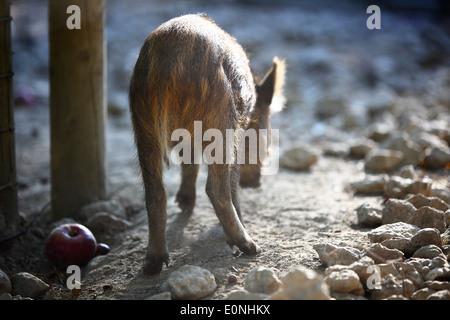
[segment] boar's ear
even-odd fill
[[[276,56],[273,60],[273,66],[261,81],[256,85],[257,99],[257,108],[267,108],[272,113],[282,110],[285,101],[283,93],[284,80],[285,76],[285,60],[279,60]]]

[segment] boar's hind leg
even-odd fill
[[[206,192],[215,210],[217,216],[223,228],[225,234],[227,238],[227,242],[231,247],[235,244],[244,254],[254,255],[260,252],[260,248],[249,236],[241,222],[235,209],[232,202],[230,177],[231,173],[229,165],[225,164],[218,164],[214,163],[208,166],[208,174],[206,186]]]
[[[157,144],[151,144],[157,139],[143,139],[138,134],[137,145],[140,165],[144,182],[146,207],[147,211],[148,219],[149,234],[147,251],[143,271],[147,275],[151,275],[160,273],[163,263],[168,264],[169,257],[166,242],[165,230],[166,228],[166,196],[162,176],[162,158]]]
[[[196,193],[196,181],[199,168],[199,164],[181,164],[182,175],[182,179],[181,184],[176,196],[176,201],[183,214],[191,214],[195,205]]]

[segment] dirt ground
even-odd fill
[[[383,10],[382,30],[370,31],[366,28],[366,7],[350,2],[337,7],[327,2],[316,4],[289,1],[277,6],[265,1],[255,5],[244,2],[179,2],[144,5],[144,1],[127,2],[108,0],[107,5],[109,119],[107,128],[108,198],[118,200],[126,209],[130,228],[114,234],[96,234],[97,240],[110,244],[111,253],[94,258],[83,270],[83,289],[74,296],[63,285],[64,273],[55,271],[43,254],[45,239],[52,227],[46,213],[41,214],[26,234],[10,242],[1,244],[0,268],[8,274],[25,271],[38,275],[54,286],[46,298],[71,299],[144,299],[161,292],[160,287],[172,271],[186,264],[197,265],[209,270],[216,276],[217,290],[206,299],[224,299],[230,291],[243,287],[246,274],[257,265],[274,268],[280,276],[299,264],[323,272],[323,267],[312,245],[323,242],[343,243],[362,248],[368,245],[367,230],[357,225],[355,209],[364,202],[381,207],[384,198],[377,196],[355,196],[348,184],[365,175],[363,160],[352,159],[347,156],[327,156],[324,151],[331,144],[344,155],[350,142],[361,135],[373,119],[364,107],[344,108],[348,101],[353,102],[380,85],[391,88],[398,97],[412,96],[426,105],[434,93],[432,80],[449,68],[449,33],[432,12],[423,11],[400,14]],[[167,233],[170,263],[159,276],[144,277],[141,270],[147,244],[148,230],[142,190],[126,99],[128,79],[145,36],[164,21],[182,13],[206,12],[224,29],[237,38],[250,54],[253,67],[260,75],[267,69],[274,55],[286,58],[288,66],[286,93],[288,99],[286,110],[273,116],[273,128],[279,128],[281,151],[298,144],[306,144],[320,153],[319,160],[309,171],[295,172],[281,168],[277,175],[265,176],[261,188],[241,190],[243,218],[249,233],[263,250],[258,256],[233,255],[234,250],[228,247],[224,234],[205,191],[205,167],[201,172],[197,184],[197,202],[192,216],[182,215],[174,200],[179,182],[179,168],[173,166],[165,172],[167,199]],[[20,209],[25,224],[30,222],[50,200],[49,137],[46,18],[45,0],[26,5],[26,1],[13,1],[15,20],[15,45],[16,86],[31,89],[37,100],[31,105],[18,105],[15,111]],[[337,114],[324,119],[317,116],[315,107],[319,99],[337,95],[344,102],[336,105]],[[447,187],[447,171],[427,172],[437,186]],[[237,284],[228,284],[228,277],[232,272],[238,276]]]

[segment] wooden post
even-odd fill
[[[10,2],[6,0],[0,1],[0,236],[4,236],[8,234],[16,231],[18,224],[18,201],[16,179],[15,149],[13,100],[13,87],[12,78],[13,74],[12,63],[11,40],[11,29]]]
[[[49,0],[49,38],[50,100],[51,150],[51,180],[52,214],[54,219],[65,217],[75,217],[82,206],[105,198],[106,191],[105,140],[106,112],[106,49],[104,32],[105,16],[104,12],[105,0]],[[81,19],[80,29],[69,29],[68,22],[73,16],[68,7],[73,5],[78,6]]]

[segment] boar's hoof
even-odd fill
[[[168,265],[169,258],[168,254],[160,255],[158,255],[160,256],[147,254],[144,264],[143,269],[143,274],[149,276],[158,274],[161,272],[163,263],[165,263],[167,267]]]
[[[182,194],[178,191],[175,202],[176,201],[183,214],[191,214],[193,211],[195,204],[195,196]]]
[[[259,179],[246,180],[242,179],[240,181],[240,187],[243,188],[259,188],[261,185],[261,183]]]
[[[242,252],[246,255],[256,255],[260,253],[261,252],[261,248],[255,243],[252,241],[241,241],[243,242],[235,243],[234,243],[239,249]],[[229,246],[232,247],[232,245]]]

